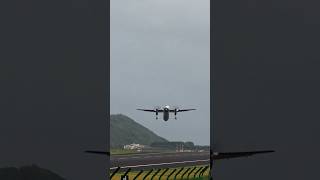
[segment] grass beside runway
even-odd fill
[[[159,179],[161,174],[163,174],[160,179],[168,179],[168,176],[174,171],[175,171],[170,177],[169,179],[171,180],[175,179],[175,176],[179,170],[180,172],[177,176],[176,179],[182,179],[182,175],[183,175],[183,179],[187,179],[187,177],[191,170],[192,169],[196,167],[196,169],[190,174],[189,179],[198,180],[208,180],[209,178],[209,168],[206,169],[202,177],[198,177],[199,175],[199,171],[197,174],[195,178],[194,179],[194,175],[200,167],[204,168],[206,166],[193,166],[189,167],[185,167],[184,168],[181,172],[180,169],[183,167],[178,168],[169,168],[166,172],[166,170],[167,169],[161,169],[159,172],[158,169],[156,169],[150,173],[149,174],[150,170],[143,171],[138,177],[136,180],[143,180],[146,175],[148,175],[146,179],[151,179],[152,176],[154,180],[158,180]],[[133,180],[135,176],[140,172],[138,171],[133,171],[128,173],[129,180]],[[121,175],[122,175],[126,172],[120,172],[122,173],[117,173],[113,176],[112,180],[119,180],[121,179]],[[186,172],[188,168],[190,168],[191,169],[187,172]],[[157,174],[154,173],[158,172]],[[203,169],[199,170],[202,171],[202,170]],[[164,173],[165,170],[165,174],[162,173]]]
[[[136,150],[132,150],[118,149],[111,149],[110,151],[111,155],[122,155],[131,154],[135,154],[138,152]]]

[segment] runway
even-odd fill
[[[210,160],[209,152],[179,152],[175,153],[148,153],[144,154],[124,155],[111,155],[110,163],[112,172],[115,169],[120,166],[122,171],[131,168],[131,170],[135,171],[143,169],[144,170],[160,168],[171,168],[188,166],[203,165],[208,165]]]

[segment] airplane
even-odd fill
[[[158,107],[157,107],[153,109],[138,109],[136,110],[151,112],[155,112],[156,116],[156,119],[158,119],[158,113],[163,113],[163,119],[164,121],[168,121],[169,117],[169,113],[171,112],[174,113],[175,117],[176,120],[177,118],[176,116],[178,112],[183,112],[188,111],[195,110],[197,109],[180,109],[176,107],[172,109],[169,108],[171,107],[167,105],[162,108]]]

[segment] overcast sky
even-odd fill
[[[197,144],[208,145],[210,138],[209,118],[210,114],[209,108],[210,102],[210,79],[209,75],[210,53],[210,15],[209,0],[139,0],[112,0],[111,5],[111,86],[110,92],[111,114],[120,113],[127,115],[159,135],[170,140],[192,141]],[[139,111],[135,108],[152,108],[165,105],[176,106],[183,108],[194,108],[198,110],[178,114],[178,120],[171,119],[167,122],[162,121],[162,113],[156,121],[155,114]]]

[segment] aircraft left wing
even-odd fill
[[[213,161],[214,160],[221,159],[226,159],[242,157],[246,157],[258,154],[271,153],[276,151],[272,150],[266,150],[264,151],[258,151],[242,152],[214,152],[212,156]]]
[[[85,151],[86,153],[99,154],[110,156],[110,152],[104,151]]]
[[[163,112],[163,110],[161,109],[156,110],[158,111],[151,109],[136,109],[138,110],[150,112]]]
[[[138,110],[150,112],[155,112],[155,110],[147,109],[136,109]]]

